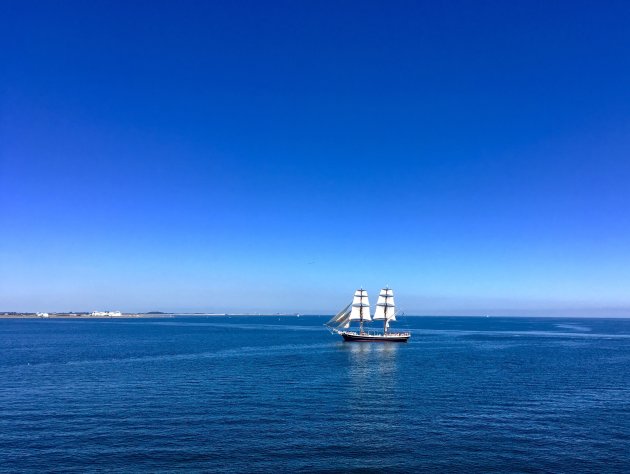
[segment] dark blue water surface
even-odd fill
[[[156,319],[77,320],[0,320],[0,471],[224,471],[255,472],[367,470],[377,471],[538,472],[630,472],[630,320],[410,317],[402,323],[414,333],[409,345],[344,343],[323,329],[324,317],[179,317]]]

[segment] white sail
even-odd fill
[[[352,310],[350,316],[351,321],[361,320],[366,321],[371,321],[369,303],[367,291],[360,289],[355,292],[352,305]]]
[[[359,289],[361,290],[356,290],[353,299],[352,305],[355,306],[361,305],[364,306],[369,306],[368,295],[367,291],[365,290]]]
[[[349,310],[341,316],[334,324],[328,326],[330,327],[334,327],[338,329],[341,328],[348,328],[350,324],[350,310]]]
[[[396,321],[395,314],[395,304],[393,294],[393,290],[388,288],[384,288],[380,292],[375,311],[373,319],[378,320]]]
[[[347,306],[338,313],[325,324],[329,326],[338,324],[347,317],[350,313],[351,304],[348,304]]]
[[[341,328],[346,329],[350,327],[350,313],[348,313],[347,317],[342,321],[338,327],[339,328]]]
[[[376,321],[381,321],[385,320],[392,321],[396,321],[395,312],[395,307],[386,307],[377,305],[375,311],[373,318]]]
[[[364,321],[371,321],[371,319],[369,307],[355,307],[353,306],[350,318],[351,321],[357,321],[362,319]]]

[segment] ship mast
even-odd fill
[[[387,303],[388,296],[387,294],[387,290],[385,291],[384,302],[384,318],[383,322],[384,326],[384,334],[388,333],[387,332],[387,312],[388,308]]]
[[[355,292],[352,304],[352,308],[349,320],[351,321],[356,320],[360,321],[360,334],[364,334],[364,330],[363,325],[365,321],[371,321],[370,315],[368,295],[366,290],[360,289],[355,291]]]
[[[363,314],[364,310],[362,304],[360,307],[360,334],[363,334],[364,332],[363,323],[364,325],[364,318]],[[363,299],[363,295],[361,295],[361,303]]]
[[[395,306],[393,294],[393,291],[387,287],[381,290],[377,303],[374,315],[374,320],[382,320],[384,325],[384,334],[386,334],[388,330],[389,324],[391,321],[395,321]]]

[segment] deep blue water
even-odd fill
[[[179,317],[159,319],[89,320],[0,320],[0,471],[213,471],[257,472],[367,470],[377,471],[526,472],[630,472],[630,320],[489,318],[406,318],[403,325],[414,332],[409,345],[344,343],[323,329],[324,317]]]

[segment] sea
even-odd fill
[[[151,319],[0,319],[0,472],[8,472],[354,472],[559,472],[630,472],[630,319],[462,317],[405,317],[397,327],[413,332],[409,343],[345,343],[325,329],[323,316],[208,317],[186,315]]]

